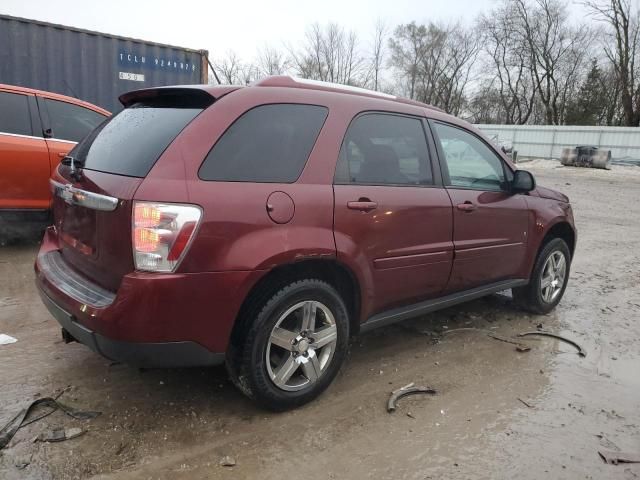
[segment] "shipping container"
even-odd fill
[[[0,83],[27,87],[59,93],[88,101],[115,113],[122,108],[117,97],[127,91],[148,87],[170,85],[208,83],[208,52],[167,45],[5,15],[0,15]]]

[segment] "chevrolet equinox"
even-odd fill
[[[154,88],[130,92],[119,97],[125,109],[102,124],[71,151],[68,161],[58,167],[51,179],[54,223],[46,232],[35,266],[38,287],[44,304],[61,325],[65,340],[77,340],[105,357],[140,367],[179,367],[224,364],[239,390],[274,411],[298,406],[318,396],[336,378],[352,335],[510,288],[517,304],[534,313],[547,313],[558,304],[566,287],[576,239],[572,210],[566,195],[536,185],[531,173],[518,169],[473,126],[426,104],[366,90],[282,76],[268,78],[249,86],[188,86]]]

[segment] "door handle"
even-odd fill
[[[477,206],[473,203],[469,201],[464,201],[466,202],[457,205],[457,208],[462,211],[467,212],[472,212],[477,209]]]
[[[372,201],[367,198],[361,198],[357,201],[349,201],[347,204],[347,208],[364,212],[368,212],[373,210],[377,208],[378,204]]]

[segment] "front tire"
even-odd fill
[[[348,313],[343,300],[335,289],[325,282],[313,278],[292,282],[264,301],[258,303],[248,314],[254,316],[242,345],[240,355],[236,355],[230,368],[233,373],[232,378],[241,391],[261,405],[271,410],[280,411],[296,407],[313,400],[325,390],[336,376],[347,353],[349,333]]]
[[[519,306],[533,313],[540,314],[546,314],[555,308],[563,296],[569,279],[571,255],[567,244],[561,238],[554,238],[545,244],[538,256],[528,285],[512,289],[514,299]]]

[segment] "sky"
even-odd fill
[[[324,0],[311,2],[306,0],[266,0],[218,1],[182,0],[178,1],[100,0],[1,0],[0,13],[28,18],[189,48],[209,50],[211,57],[218,58],[231,49],[246,61],[254,58],[258,50],[266,46],[281,47],[286,44],[294,46],[304,37],[305,27],[314,22],[324,23],[335,22],[356,32],[363,43],[370,42],[376,20],[383,19],[391,26],[412,21],[425,22],[432,20],[472,22],[478,12],[489,10],[496,0]]]

